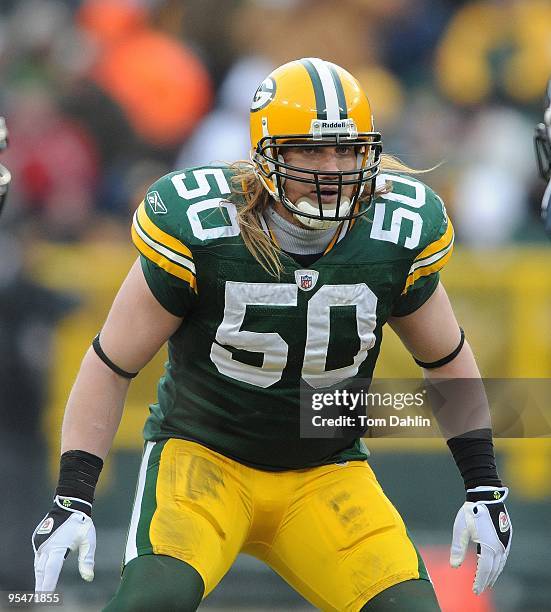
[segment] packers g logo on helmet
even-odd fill
[[[265,108],[270,101],[274,98],[276,87],[275,81],[272,78],[268,77],[261,83],[256,92],[251,105],[251,112],[255,112]]]
[[[251,157],[257,175],[272,197],[279,201],[301,221],[312,228],[323,227],[366,214],[374,195],[376,177],[379,171],[382,148],[381,135],[374,131],[370,104],[358,81],[342,67],[317,58],[304,58],[287,63],[276,69],[264,80],[255,93],[250,113]],[[354,146],[357,162],[356,169],[341,171],[321,171],[315,168],[301,168],[285,163],[285,152],[291,147],[300,147],[303,143],[309,147]],[[286,197],[284,185],[287,179],[315,185],[318,203],[293,203]],[[338,187],[337,205],[323,208],[320,193],[323,186]],[[354,186],[351,199],[342,196],[342,188],[348,185]]]

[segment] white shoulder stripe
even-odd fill
[[[429,257],[415,262],[411,267],[408,273],[409,276],[419,268],[428,266],[436,262],[447,254],[453,247],[454,243],[453,237],[452,240],[448,246],[444,250],[440,251],[433,255]]]
[[[135,230],[140,237],[146,244],[169,260],[189,270],[195,275],[196,271],[194,263],[187,259],[175,253],[149,237],[141,228],[137,219],[137,210],[134,215],[133,224]]]
[[[329,69],[324,61],[318,58],[308,58],[319,74],[323,89],[327,108],[327,121],[340,121],[340,116],[337,92],[333,78]]]

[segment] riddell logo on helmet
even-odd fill
[[[320,121],[320,126],[323,128],[328,128],[332,129],[341,128],[347,128],[349,124],[349,122],[345,121]]]
[[[358,133],[354,121],[351,119],[337,120],[326,120],[314,119],[311,123],[311,132],[313,135],[314,139],[320,139],[324,135],[343,134],[345,131],[349,138],[356,138]]]

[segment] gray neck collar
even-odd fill
[[[281,249],[286,252],[305,255],[323,253],[331,241],[338,227],[338,226],[331,228],[320,230],[314,230],[301,227],[290,222],[277,213],[273,207],[269,207],[264,213],[265,219],[269,228],[273,233]]]

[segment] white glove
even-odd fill
[[[50,592],[55,590],[63,564],[64,560],[70,551],[78,550],[78,564],[81,577],[87,581],[92,581],[94,577],[94,559],[96,544],[96,533],[91,517],[91,504],[78,498],[55,496],[54,505],[35,530],[32,537],[32,543],[35,555],[34,565],[35,573],[35,592],[43,591]]]
[[[477,543],[477,568],[473,586],[474,593],[479,595],[488,587],[492,587],[504,568],[510,550],[512,535],[512,527],[507,510],[503,502],[508,494],[508,487],[496,487],[480,486],[473,489],[467,489],[467,500],[457,514],[453,528],[453,534],[450,557],[450,563],[453,568],[459,567],[464,560],[470,539]]]

